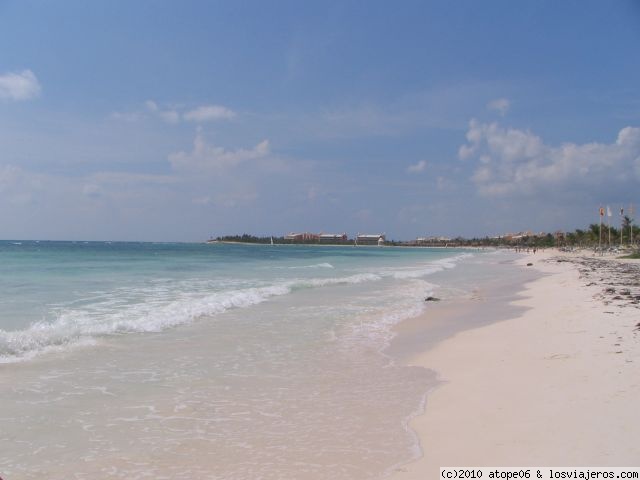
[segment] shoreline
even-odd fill
[[[634,465],[640,457],[640,425],[630,420],[636,417],[640,393],[640,338],[636,324],[639,312],[635,292],[627,293],[625,285],[640,279],[631,269],[626,280],[619,278],[632,261],[596,258],[553,251],[540,252],[534,255],[522,255],[515,261],[521,270],[532,269],[539,274],[538,278],[523,282],[511,299],[490,298],[480,306],[468,300],[439,305],[418,317],[401,323],[398,328],[400,348],[409,348],[405,363],[437,372],[438,386],[427,393],[424,413],[412,418],[409,425],[420,440],[423,457],[397,468],[390,477],[394,480],[437,479],[440,466],[529,466],[538,465],[611,466]],[[479,326],[468,323],[451,336],[428,341],[420,337],[420,325],[428,321],[428,316],[442,315],[460,324],[472,317],[492,316],[486,323]],[[608,274],[602,273],[603,265],[595,262],[613,266]],[[487,303],[496,307],[492,313]]]
[[[251,242],[229,241],[223,240],[219,241],[202,241],[194,243],[212,245],[218,244],[233,245],[244,245],[267,246],[271,247],[280,246],[298,246],[321,247],[349,247],[386,248],[390,248],[441,249],[463,249],[476,251],[483,250],[498,249],[498,247],[488,246],[460,246],[454,245],[450,246],[430,245],[399,245],[385,244],[381,245],[367,244],[360,244],[354,245],[353,243],[347,244],[325,243],[276,243],[272,244],[268,243]],[[511,250],[511,248],[503,247],[507,250]]]

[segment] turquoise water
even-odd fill
[[[392,280],[400,281],[424,277],[450,265],[442,260],[452,256],[451,251],[418,249],[288,246],[277,246],[79,242],[6,242],[0,242],[0,361],[13,361],[32,356],[52,346],[63,346],[105,335],[139,332],[157,332],[233,309],[240,309],[301,290],[340,285],[372,284],[374,288],[386,288]]]
[[[0,406],[0,476],[4,478],[90,478],[253,479],[257,478],[354,479],[379,478],[420,453],[416,438],[406,426],[409,418],[419,410],[435,377],[431,371],[398,365],[384,353],[393,335],[392,326],[425,310],[424,297],[447,288],[449,293],[473,287],[465,266],[482,256],[463,251],[400,248],[190,244],[0,241]],[[446,277],[449,286],[435,284]]]

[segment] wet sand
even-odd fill
[[[517,262],[523,271],[536,270],[540,277],[527,283],[518,295],[505,295],[490,289],[484,292],[484,299],[451,303],[443,302],[420,317],[399,326],[398,349],[404,344],[411,353],[408,363],[435,370],[440,384],[427,397],[425,413],[413,419],[410,425],[420,438],[423,458],[397,469],[391,478],[399,480],[436,479],[440,466],[635,466],[640,456],[640,423],[636,421],[640,395],[640,312],[635,296],[640,294],[640,265],[636,262],[592,257],[591,253],[571,254],[549,251],[522,256]],[[455,319],[460,324],[477,322],[484,325],[457,333],[434,346],[433,342],[420,340],[420,322],[426,324],[435,315]]]

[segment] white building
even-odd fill
[[[385,234],[361,234],[359,233],[356,238],[357,245],[383,245],[386,239]]]

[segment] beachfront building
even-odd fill
[[[385,234],[362,234],[358,233],[356,240],[358,245],[383,245],[386,239]]]
[[[320,235],[308,232],[304,232],[302,233],[290,233],[284,236],[284,239],[289,241],[296,242],[302,242],[319,241]]]
[[[347,233],[337,234],[321,233],[319,236],[319,242],[327,244],[336,244],[343,243],[347,242],[348,238],[346,234]]]
[[[501,239],[511,243],[520,243],[529,239],[534,238],[539,238],[546,237],[548,234],[545,232],[541,232],[535,233],[529,230],[530,231],[525,231],[514,233],[508,233],[503,235],[496,238]]]

